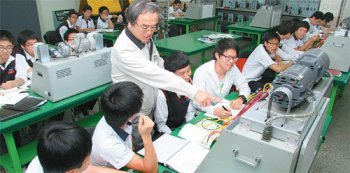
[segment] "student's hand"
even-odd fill
[[[231,108],[235,109],[236,110],[241,109],[241,108],[243,104],[243,100],[241,98],[237,98],[237,99],[231,101],[230,104]]]
[[[0,88],[5,89],[10,89],[16,87],[16,82],[14,81],[9,81],[2,83],[0,86]]]
[[[315,35],[309,38],[314,42],[314,41],[318,41],[320,39],[320,35]]]
[[[228,110],[226,110],[221,107],[216,107],[214,110],[214,115],[222,119],[224,119],[228,117],[232,116],[231,111],[232,110],[228,107],[224,107]]]
[[[154,123],[149,117],[144,115],[140,115],[139,119],[138,128],[139,132],[141,136],[142,137],[148,135],[150,135],[154,125]]]
[[[200,105],[200,106],[204,106],[203,107],[211,105],[212,101],[214,103],[221,102],[221,100],[215,97],[208,94],[207,93],[200,90],[199,89],[194,98]]]
[[[91,32],[95,30],[95,28],[86,28],[86,32]]]

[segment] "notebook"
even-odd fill
[[[0,109],[0,121],[2,122],[18,116],[24,113],[25,113],[39,109],[40,105],[44,104],[47,100],[43,98],[34,97],[30,96],[28,96],[15,104],[7,104],[3,105]]]

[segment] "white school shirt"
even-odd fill
[[[294,57],[298,58],[298,57],[304,53],[304,51],[300,51],[295,49],[303,45],[304,44],[303,40],[299,39],[295,39],[295,37],[293,36],[288,39],[285,39],[282,46],[282,50],[289,54],[294,55]]]
[[[30,163],[27,168],[25,172],[26,173],[44,173],[43,169],[40,162],[38,158],[38,156],[36,156]]]
[[[98,17],[96,29],[108,29],[108,20],[111,20],[109,19],[105,21],[102,20],[101,17]],[[110,16],[111,18],[111,15]]]
[[[306,19],[302,20],[308,22],[310,27],[307,33],[305,38],[302,40],[306,40],[305,41],[309,39],[311,37],[315,35],[320,34],[320,30],[317,25],[312,25],[309,18],[304,18]]]
[[[36,58],[31,56],[32,55],[30,55],[25,51],[24,51],[26,55],[26,57],[25,57],[21,54],[17,53],[19,54],[16,54],[16,59],[20,59],[29,60],[34,64],[34,63],[36,60]],[[24,64],[24,66],[23,64],[25,70],[27,74],[27,79],[32,79],[32,72],[28,72],[29,69],[31,68],[27,62],[24,63],[23,61]]]
[[[166,124],[168,117],[168,107],[164,93],[162,91],[158,91],[158,95],[157,100],[156,107],[154,115],[155,121],[154,121],[156,124],[159,132],[170,134],[172,131]],[[195,109],[193,106],[192,102],[191,100],[188,106],[187,112],[185,116],[186,122],[187,122],[193,118],[196,110]],[[179,94],[178,97],[180,97]]]
[[[70,23],[68,19],[67,18],[68,28],[65,26],[61,26],[59,29],[59,33],[63,41],[64,39],[64,35],[66,31],[68,31],[69,28],[74,29],[76,29],[76,25],[75,24],[73,25]]]
[[[3,70],[5,70],[8,65],[13,61],[15,61],[15,67],[16,71],[15,80],[21,78],[25,81],[23,82],[27,82],[27,70],[29,66],[28,67],[27,63],[24,58],[16,58],[11,55],[10,56],[7,61],[6,60],[5,66],[0,65],[0,68]]]
[[[180,9],[178,9],[175,11],[173,6],[170,6],[168,9],[168,18],[174,18],[174,16],[175,18],[174,13],[180,13],[183,11]]]
[[[91,154],[91,164],[97,166],[109,167],[119,169],[127,165],[131,161],[135,154],[132,150],[132,146],[131,135],[127,135],[125,140],[115,132],[113,128],[107,123],[103,116],[95,128],[92,140],[93,144]],[[132,130],[132,126],[127,126],[126,129],[123,129],[126,133],[131,134]]]
[[[90,17],[90,19],[86,21],[83,17],[84,16],[79,16],[76,24],[78,26],[82,29],[91,28],[95,28],[95,26],[93,21]]]
[[[243,95],[247,98],[250,93],[250,89],[248,83],[246,79],[239,70],[235,64],[230,70],[226,72],[223,83],[223,87],[220,87],[220,83],[215,70],[215,60],[210,60],[212,61],[207,62],[196,69],[193,79],[193,85],[201,90],[221,99],[228,95],[233,85],[235,85],[238,91],[239,91],[239,95]],[[198,103],[194,102],[194,106],[197,108],[210,114],[214,113],[215,106],[201,107]]]
[[[276,63],[267,52],[264,47],[263,44],[259,44],[261,45],[257,46],[248,58],[245,64],[244,65],[242,73],[245,75],[248,81],[256,81],[260,80],[262,75],[269,66]]]

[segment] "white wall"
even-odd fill
[[[341,8],[341,4],[343,0],[321,0],[321,2],[319,10],[324,13],[329,12],[333,13],[334,17],[334,19],[331,23],[330,22],[331,26],[336,26],[336,22],[337,22],[339,17]]]
[[[341,17],[341,20],[340,21],[345,18],[350,16],[350,0],[343,0],[345,1],[344,5],[344,9],[342,14],[340,15],[343,15],[339,17]]]
[[[78,10],[80,4],[80,0],[36,0],[37,4],[38,16],[39,16],[40,28],[42,34],[43,34],[47,33],[45,32],[51,30],[55,30],[53,22],[53,17],[52,12],[57,10],[72,9],[72,8]]]

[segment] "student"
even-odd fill
[[[304,41],[310,26],[309,25],[306,21],[297,21],[295,25],[295,30],[292,37],[284,41],[284,43],[282,47],[282,49],[290,54],[296,54],[300,55],[305,51],[313,47],[314,42],[319,40],[320,38],[320,36],[319,35],[315,35]]]
[[[17,58],[17,59],[10,54],[12,53],[14,46],[14,39],[13,35],[9,32],[5,30],[0,30],[0,89],[9,89],[23,85],[27,80],[27,72],[28,66],[26,66],[26,61],[22,58]]]
[[[318,35],[320,33],[320,29],[318,27],[319,23],[320,24],[324,17],[322,16],[324,16],[322,12],[318,11],[314,12],[309,18],[304,18],[306,19],[302,20],[308,22],[309,26],[309,29],[305,38],[305,40],[307,40],[311,37],[315,35]]]
[[[172,130],[180,126],[185,122],[191,120],[194,116],[196,110],[193,106],[188,97],[176,94],[176,93],[164,90],[158,91],[158,96],[156,104],[155,113],[154,117],[158,132],[170,134]],[[164,65],[165,69],[173,73],[182,78],[187,82],[192,83],[190,62],[184,52],[180,51],[173,51],[169,56],[164,58]]]
[[[127,25],[127,22],[126,13],[128,9],[129,5],[127,5],[123,8],[122,12],[118,15],[118,19],[117,22],[122,25],[125,26]]]
[[[292,36],[294,32],[294,26],[295,22],[292,20],[287,20],[289,21],[282,22],[278,27],[276,32],[280,38],[280,45],[283,45],[277,49],[276,54],[280,56],[283,60],[295,60],[301,55],[297,53],[289,53],[294,51],[285,51],[282,49],[281,48],[283,46],[284,41],[290,39]]]
[[[99,8],[99,15],[97,23],[97,29],[112,29],[114,28],[114,24],[112,22],[110,18],[109,11],[109,9],[105,6],[103,6]],[[113,17],[113,16],[114,15],[110,16]],[[114,17],[116,17],[115,14]]]
[[[157,172],[158,167],[157,158],[151,137],[151,132],[153,128],[154,124],[149,117],[142,115],[139,116],[138,129],[144,144],[145,154],[143,158],[136,154],[132,150],[131,133],[132,129],[130,121],[136,118],[137,114],[140,110],[142,105],[143,95],[142,90],[135,84],[131,82],[122,82],[113,84],[104,91],[100,99],[101,109],[104,115],[98,123],[96,127],[92,138],[93,144],[91,156],[92,165],[110,167],[119,169],[123,167],[126,167],[143,172]]]
[[[84,15],[79,16],[77,22],[77,24],[79,32],[91,32],[95,30],[95,26],[93,20],[91,19],[92,7],[88,5],[85,5],[82,10],[83,14]]]
[[[160,21],[160,7],[154,3],[142,0],[135,0],[129,7],[126,15],[128,22],[128,27],[121,32],[112,49],[111,54],[112,74],[111,74],[113,83],[117,83],[123,81],[130,81],[135,83],[141,87],[144,94],[144,100],[142,106],[141,113],[145,115],[153,118],[153,113],[158,95],[157,93],[159,88],[165,90],[175,92],[180,95],[185,95],[192,99],[194,99],[202,105],[207,105],[211,104],[211,101],[219,101],[219,100],[196,88],[173,73],[163,69],[163,60],[160,56],[152,40],[153,33],[158,30],[158,24]],[[136,129],[133,132],[134,145],[138,146],[142,144],[142,141]]]
[[[64,21],[57,27],[56,32],[60,35],[62,40],[64,40],[64,34],[69,28],[72,29],[79,29],[77,25],[76,24],[78,16],[78,13],[74,10],[70,10],[72,11],[69,11],[67,20]]]
[[[28,74],[28,79],[30,79],[32,78],[33,64],[36,60],[34,52],[34,44],[41,40],[39,39],[38,35],[34,32],[26,29],[26,30],[23,31],[19,33],[17,40],[17,41],[21,48],[16,56],[16,60],[17,58],[21,58],[25,60],[28,66],[27,72]]]
[[[181,9],[181,2],[180,0],[176,0],[172,3],[174,4],[168,8],[168,17],[169,19],[174,18],[179,18],[184,16],[184,12]]]
[[[254,50],[248,58],[243,68],[243,75],[247,77],[248,83],[251,90],[253,92],[257,91],[258,89],[262,89],[265,84],[273,81],[276,72],[281,72],[283,71],[292,65],[292,62],[290,61],[287,63],[282,62],[282,60],[280,56],[275,53],[279,47],[280,43],[280,38],[277,33],[273,32],[266,32],[263,37],[263,44],[261,44],[257,47]]]
[[[181,9],[181,2],[180,0],[176,0],[172,3],[174,4],[168,8],[168,19],[171,19],[180,18],[184,16],[184,12]],[[182,32],[185,28],[183,26],[177,25],[170,25],[169,28],[169,37],[171,37],[176,36],[181,34],[181,30]]]
[[[243,103],[246,102],[246,99],[250,93],[250,89],[247,82],[245,78],[235,64],[238,58],[237,56],[239,53],[239,47],[237,43],[232,39],[225,38],[221,40],[216,44],[214,52],[213,60],[210,61],[202,65],[195,71],[193,81],[193,85],[221,99],[228,95],[233,85],[234,85],[239,92],[238,98],[230,102],[230,106],[234,109],[240,109]],[[198,108],[208,113],[216,116],[220,118],[226,118],[232,115],[231,114],[230,108],[227,108],[211,106],[201,107],[197,105]]]
[[[324,14],[324,17],[322,21],[321,21],[319,25],[323,32],[327,34],[328,33],[335,31],[335,28],[332,28],[329,24],[330,22],[334,20],[334,15],[330,12],[328,12]]]
[[[90,156],[92,145],[91,136],[84,128],[77,125],[64,122],[56,122],[49,125],[41,130],[38,137],[37,152],[38,156],[34,158],[26,169],[26,173],[52,173],[56,172],[67,173],[95,173],[102,172],[115,173],[120,171],[107,168],[97,167],[90,164]]]
[[[64,42],[68,44],[70,44],[74,41],[74,37],[76,33],[79,33],[79,31],[75,29],[68,29],[66,33],[64,35]]]

